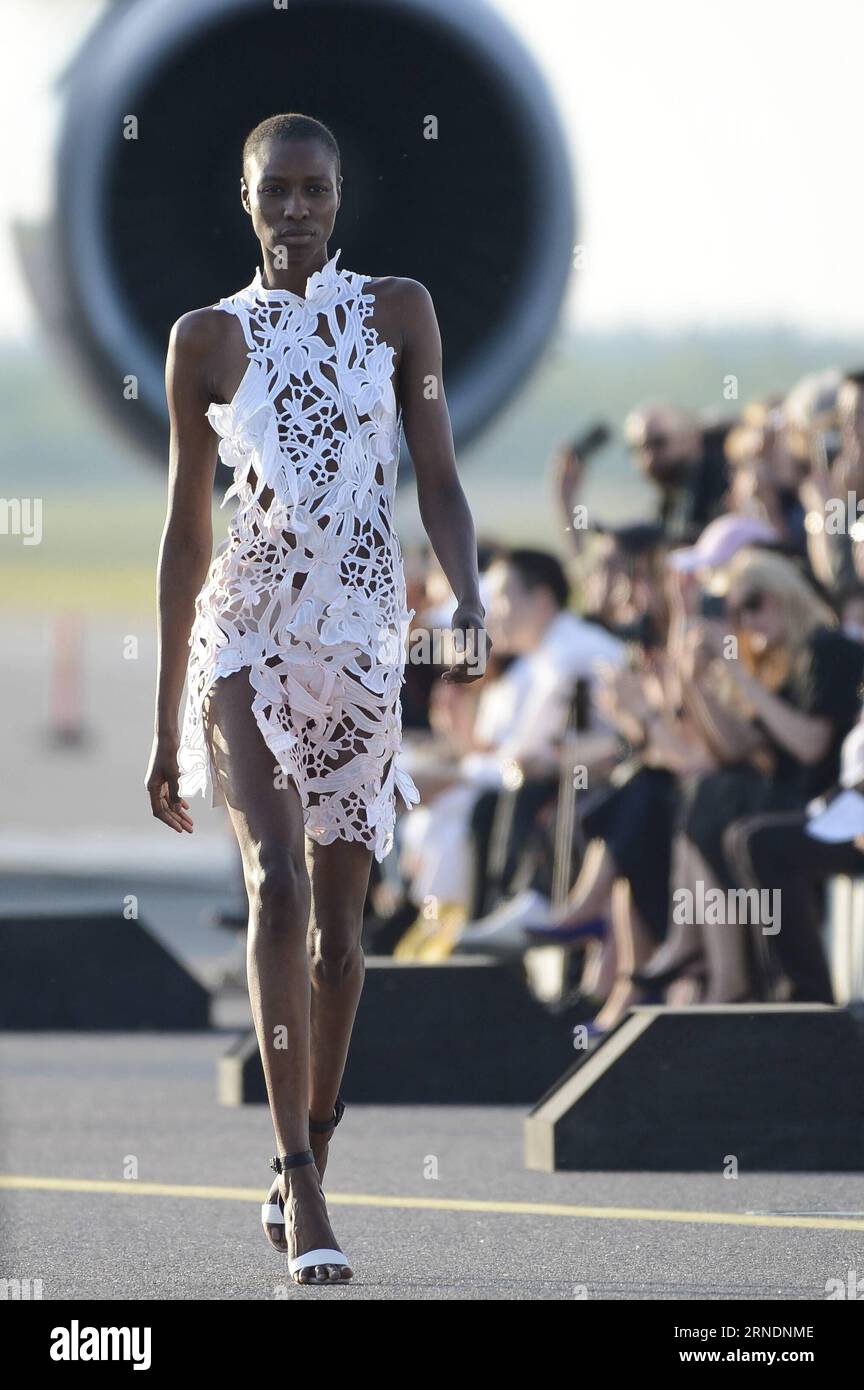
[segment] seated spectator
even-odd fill
[[[864,582],[855,582],[837,595],[836,607],[842,632],[853,640],[864,643]]]
[[[629,742],[638,755],[605,793],[586,798],[580,830],[589,843],[582,866],[565,904],[556,910],[533,894],[502,908],[487,921],[484,938],[488,943],[493,926],[511,933],[517,921],[524,927],[523,942],[575,943],[598,938],[603,949],[590,952],[583,981],[585,990],[606,1000],[595,1021],[597,1031],[614,1025],[629,1005],[644,997],[645,986],[633,985],[631,973],[638,972],[665,937],[670,909],[669,887],[680,775],[714,768],[716,761],[697,726],[682,705],[677,668],[681,632],[695,619],[700,587],[745,544],[778,542],[778,533],[764,521],[725,514],[710,523],[694,546],[673,550],[668,557],[666,611],[675,614],[674,628],[659,647],[643,651],[637,670],[610,672],[598,695],[601,710]]]
[[[837,371],[815,374],[797,385],[788,397],[786,411],[799,451],[808,451],[810,466],[802,477],[799,488],[804,514],[808,558],[816,579],[829,593],[848,589],[864,577],[860,571],[863,527],[855,514],[848,518],[848,502],[864,496],[864,378],[859,372],[842,375]]]
[[[656,997],[652,986],[636,983],[635,974],[665,937],[670,908],[669,884],[680,775],[713,766],[715,762],[681,703],[676,648],[662,644],[645,648],[632,668],[606,673],[606,683],[598,692],[598,707],[627,740],[632,754],[612,775],[610,786],[585,796],[579,830],[588,842],[582,866],[565,903],[559,909],[535,900],[521,916],[525,944],[587,944],[582,991],[604,1002],[588,1029],[596,1036],[614,1026],[632,1004]],[[695,581],[682,571],[668,571],[669,611],[679,623],[678,611]]]
[[[853,370],[845,372],[838,389],[836,417],[839,436],[838,456],[833,468],[838,486],[838,495],[843,496],[850,491],[859,499],[864,500],[864,371]]]
[[[405,556],[407,606],[416,612],[406,635],[409,655],[431,631],[448,627],[457,604],[442,568],[428,544],[415,550],[408,550]],[[420,744],[420,734],[430,732],[429,705],[442,687],[439,678],[445,667],[436,663],[434,645],[431,640],[426,644],[431,660],[406,660],[401,698],[403,727],[409,743]],[[486,609],[485,574],[492,557],[500,547],[482,539],[477,546],[480,599]],[[479,696],[479,687],[472,685],[460,688],[467,708]]]
[[[753,401],[733,420],[710,421],[672,405],[643,406],[629,414],[624,429],[637,466],[659,491],[657,519],[613,528],[591,522],[579,501],[588,453],[601,447],[610,432],[600,425],[555,452],[553,480],[583,617],[567,612],[569,583],[555,557],[529,550],[495,554],[483,576],[488,622],[496,642],[485,681],[469,688],[443,687],[432,666],[406,690],[407,756],[424,801],[397,825],[397,846],[386,885],[400,905],[385,929],[403,955],[435,960],[454,949],[517,952],[545,941],[577,950],[583,992],[600,1000],[594,1032],[614,1026],[633,1003],[666,992],[670,1002],[745,1000],[780,984],[795,999],[831,999],[819,934],[819,888],[827,873],[860,871],[864,840],[850,812],[864,808],[864,780],[852,787],[846,762],[838,783],[840,743],[859,713],[864,669],[864,372],[813,372],[783,398]],[[777,940],[729,920],[720,925],[675,913],[677,889],[733,891],[755,886],[781,889],[786,922]],[[564,769],[575,744],[562,737],[576,681],[591,677],[591,734],[579,734],[577,762],[590,764],[590,781],[573,805]],[[453,599],[430,554],[425,607],[414,598],[415,628],[447,628]],[[826,518],[859,496],[863,510],[833,530]],[[823,791],[832,799],[834,822],[818,818],[812,798]],[[819,827],[838,828],[846,838],[819,838]]]
[[[435,932],[435,921],[446,915],[449,924],[464,924],[473,879],[468,831],[473,806],[483,790],[501,790],[515,779],[547,778],[557,772],[556,747],[566,723],[573,686],[577,678],[593,679],[595,661],[602,658],[614,665],[622,659],[623,645],[601,628],[568,611],[569,590],[561,562],[551,554],[522,548],[507,553],[491,563],[487,572],[488,621],[496,652],[516,657],[497,680],[482,683],[470,745],[455,763],[437,767],[426,775],[424,768],[408,764],[426,799],[402,823],[400,839],[400,869],[408,882],[407,895],[419,912],[416,935]],[[607,756],[614,741],[607,732],[596,744]]]
[[[684,702],[720,765],[717,770],[680,779],[683,860],[673,872],[675,887],[736,888],[739,882],[726,854],[724,836],[728,825],[751,814],[785,810],[802,812],[808,801],[836,781],[841,743],[857,716],[864,650],[837,630],[836,618],[788,558],[745,548],[734,557],[726,572],[726,619],[694,624],[679,664]],[[716,927],[676,920],[668,938],[638,979],[667,983],[696,959],[703,960],[708,978],[707,1000],[726,1003],[749,995],[752,987],[745,928],[728,923]],[[726,650],[729,635],[735,638],[738,649]]]
[[[735,821],[724,837],[724,849],[742,884],[758,890],[780,888],[781,916],[777,933],[757,939],[757,945],[766,947],[777,958],[788,983],[787,994],[790,1001],[834,1003],[833,989],[822,940],[822,904],[820,891],[827,877],[840,874],[855,877],[864,876],[864,717],[859,720],[842,745],[840,780],[826,795],[811,802],[805,811],[769,814]]]

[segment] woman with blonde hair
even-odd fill
[[[792,561],[776,553],[747,546],[715,578],[715,592],[726,594],[723,617],[692,620],[679,664],[682,701],[716,760],[717,769],[681,778],[681,814],[672,888],[702,891],[739,888],[723,842],[726,832],[738,819],[763,812],[797,810],[837,780],[840,744],[857,717],[864,660],[864,649],[839,632],[835,615]],[[746,929],[729,920],[714,926],[674,916],[669,937],[637,979],[664,985],[700,964],[708,975],[707,1001],[729,1002],[748,997],[751,990]]]

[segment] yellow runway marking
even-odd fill
[[[742,1213],[586,1206],[544,1202],[517,1202],[329,1193],[327,1203],[334,1206],[538,1216],[557,1216],[589,1220],[608,1220],[783,1229],[864,1231],[864,1219],[855,1218],[778,1216]],[[260,1204],[263,1200],[261,1189],[141,1182],[8,1175],[0,1177],[0,1190],[69,1192],[229,1201]]]

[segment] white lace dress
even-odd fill
[[[374,309],[374,296],[362,288],[371,277],[336,268],[340,250],[308,279],[306,299],[287,290],[264,288],[259,266],[251,285],[215,305],[239,318],[250,362],[232,402],[210,405],[206,415],[220,438],[219,459],[235,473],[221,504],[236,496],[236,508],[196,601],[179,756],[180,794],[187,798],[211,788],[211,804],[224,804],[203,731],[204,701],[214,680],[248,666],[255,720],[274,758],[274,783],[292,778],[301,796],[306,834],[323,845],[339,839],[364,841],[381,861],[392,848],[398,790],[407,807],[420,800],[414,781],[400,764],[401,702],[407,628],[414,610],[408,612],[400,546],[392,524],[401,424],[392,383],[394,352],[365,321]]]

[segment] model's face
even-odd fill
[[[294,262],[305,262],[317,251],[326,246],[341,199],[341,177],[337,180],[334,159],[321,142],[313,139],[300,141],[269,140],[250,160],[241,187],[241,197],[262,247],[274,253],[278,264],[286,266]]]

